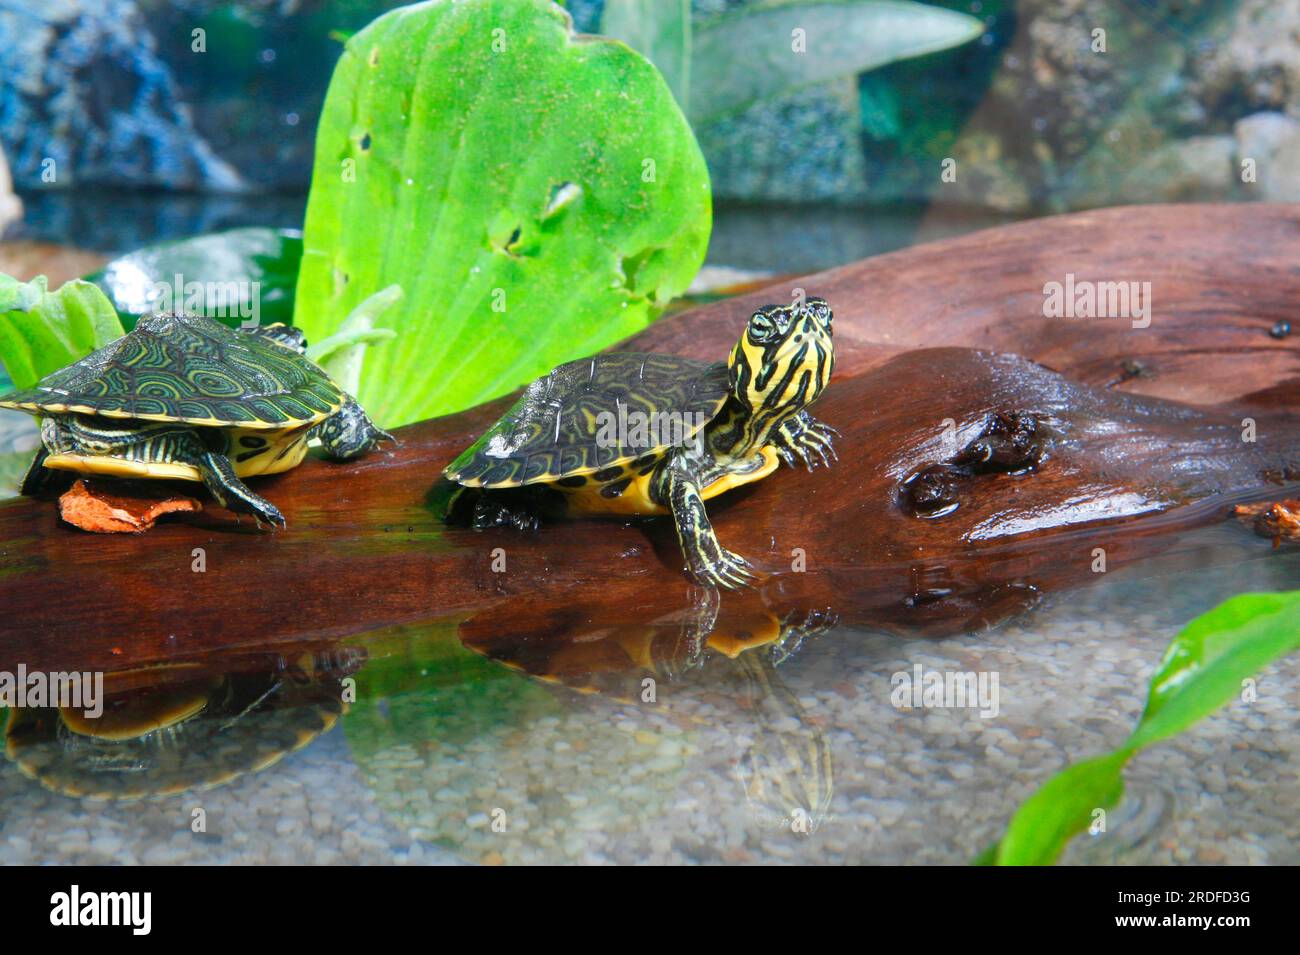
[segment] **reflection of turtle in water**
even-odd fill
[[[679,699],[686,683],[697,686],[727,684],[745,714],[736,725],[737,733],[750,739],[736,767],[750,807],[759,821],[807,833],[814,832],[828,811],[833,791],[833,766],[829,744],[818,722],[808,714],[778,676],[778,669],[806,639],[830,628],[835,620],[830,612],[792,613],[781,621],[765,610],[719,613],[717,591],[699,588],[697,604],[684,614],[671,614],[641,625],[599,627],[553,634],[506,635],[492,620],[471,621],[461,626],[462,644],[494,661],[547,682],[641,707],[646,677],[655,679],[658,703]]]
[[[785,463],[830,464],[834,429],[812,417],[806,409],[824,391],[833,371],[832,311],[823,299],[812,298],[790,306],[766,306],[753,314],[727,362],[706,363],[674,356],[612,353],[568,363],[532,383],[505,416],[445,468],[449,480],[480,490],[459,495],[448,518],[455,522],[472,502],[471,524],[481,528],[509,524],[522,528],[536,527],[537,513],[560,508],[567,515],[670,515],[674,519],[687,570],[701,584],[737,589],[754,581],[747,561],[723,547],[712,530],[704,502],[733,488],[762,479]]]
[[[303,655],[293,660],[263,657],[239,672],[214,673],[199,664],[171,664],[105,674],[103,713],[97,718],[88,718],[82,709],[57,707],[9,710],[5,732],[5,753],[23,774],[53,791],[70,796],[129,799],[216,787],[244,774],[261,771],[330,729],[346,709],[341,681],[361,666],[362,655],[348,651]]]

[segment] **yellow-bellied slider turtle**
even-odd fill
[[[837,432],[804,410],[824,391],[833,370],[832,311],[823,299],[813,298],[790,306],[766,306],[753,313],[728,362],[711,364],[673,356],[611,353],[564,364],[534,382],[504,416],[445,469],[447,479],[481,491],[474,501],[471,522],[481,528],[509,524],[526,529],[538,525],[535,510],[521,488],[561,491],[566,514],[657,515],[672,513],[689,574],[702,584],[735,588],[753,582],[747,562],[718,543],[703,502],[735,487],[767,477],[783,458],[789,465],[800,459],[810,469],[833,456],[832,438]],[[450,513],[453,518],[463,504],[454,499]]]
[[[301,463],[313,435],[331,457],[349,460],[391,437],[373,425],[358,404],[304,355],[306,343],[301,331],[281,324],[262,326],[241,334],[204,315],[154,314],[142,318],[131,332],[40,381],[33,388],[0,397],[0,406],[42,416],[42,446],[23,483],[23,493],[34,493],[53,481],[50,469],[131,477],[201,481],[223,507],[281,527],[285,519],[274,505],[249,490],[239,478],[282,472]]]

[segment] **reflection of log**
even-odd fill
[[[1226,206],[1123,209],[1037,221],[893,254],[806,279],[804,286],[836,307],[837,375],[816,413],[845,432],[839,465],[827,473],[783,472],[710,505],[720,538],[771,575],[756,599],[779,612],[799,606],[832,607],[844,621],[933,630],[1002,617],[1046,591],[1092,579],[1093,547],[1104,546],[1112,569],[1149,553],[1163,533],[1224,517],[1231,502],[1274,495],[1300,461],[1300,419],[1282,408],[1300,396],[1296,339],[1270,337],[1275,322],[1300,318],[1300,212],[1290,207]],[[507,401],[401,430],[402,447],[349,465],[316,460],[257,486],[287,514],[289,530],[270,535],[215,511],[135,537],[91,538],[60,527],[51,501],[15,501],[0,507],[0,665],[108,667],[125,655],[138,663],[190,649],[339,636],[440,616],[499,612],[507,600],[548,628],[561,618],[635,624],[683,598],[688,591],[670,525],[578,522],[546,528],[539,537],[445,529],[440,520],[439,470],[507,405]],[[1152,282],[1154,321],[1141,331],[1122,319],[1044,319],[1042,286],[1069,273],[1081,280]],[[633,347],[720,358],[738,334],[747,306],[789,294],[784,288],[676,316],[640,335]],[[961,448],[981,439],[1016,457],[1016,428],[1043,455],[1038,467],[1018,476],[962,463]],[[957,506],[943,517],[916,517],[900,504],[901,483],[931,465],[920,491]],[[505,548],[507,573],[492,573],[492,550]],[[807,573],[791,573],[793,548],[806,552]],[[1242,442],[1242,418],[1254,418],[1258,441]],[[194,572],[195,548],[202,548],[207,571]],[[1020,353],[1056,370],[992,352]]]

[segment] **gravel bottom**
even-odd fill
[[[702,678],[672,689],[653,707],[574,693],[481,661],[456,683],[354,707],[341,726],[269,769],[208,792],[118,804],[49,794],[6,763],[0,771],[0,863],[707,863],[965,863],[996,838],[1017,805],[1066,762],[1105,752],[1123,742],[1145,703],[1146,684],[1169,640],[1190,617],[1243,589],[1282,589],[1300,576],[1300,554],[1265,554],[1205,571],[1111,582],[1069,595],[997,630],[945,640],[911,640],[841,629],[814,640],[776,672],[805,711],[784,730],[825,733],[834,765],[834,794],[826,819],[807,835],[749,807],[737,768],[756,726],[729,681]],[[1121,864],[1297,864],[1300,848],[1300,654],[1260,673],[1255,703],[1235,701],[1187,733],[1140,753],[1126,770],[1128,797],[1109,817],[1107,834],[1074,840],[1066,862]],[[985,720],[969,709],[895,709],[891,675],[919,664],[929,669],[997,672],[1001,712]],[[206,811],[207,833],[190,831],[195,808]]]

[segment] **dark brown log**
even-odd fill
[[[829,606],[846,622],[928,633],[999,620],[1049,592],[1092,580],[1093,547],[1105,547],[1112,571],[1143,559],[1180,530],[1224,518],[1234,504],[1281,496],[1300,466],[1297,341],[1268,334],[1277,321],[1300,321],[1300,209],[1276,206],[1188,206],[1107,210],[1025,223],[871,259],[801,281],[836,308],[837,374],[815,413],[843,431],[838,465],[812,474],[788,469],[709,505],[720,539],[769,574],[758,592],[722,600],[784,613]],[[288,530],[269,534],[214,507],[139,536],[93,538],[60,526],[52,500],[19,500],[0,505],[0,667],[109,668],[236,646],[288,646],[438,619],[505,620],[540,637],[592,628],[639,628],[686,604],[690,595],[670,523],[568,522],[532,536],[445,528],[440,517],[449,490],[439,471],[509,404],[503,401],[400,430],[401,446],[347,465],[318,459],[255,486],[287,515]],[[1044,319],[1043,286],[1072,272],[1078,279],[1151,281],[1155,306],[1151,327],[1139,331],[1122,319]],[[785,287],[673,316],[625,346],[702,357],[724,356],[752,304],[789,297]],[[504,548],[507,572],[492,572],[494,548]],[[1258,440],[1241,440],[1246,417],[1254,419]],[[805,552],[807,571],[793,572],[794,548]],[[974,464],[993,443],[993,468]],[[945,517],[916,516],[953,505]],[[207,571],[193,571],[199,548]]]

